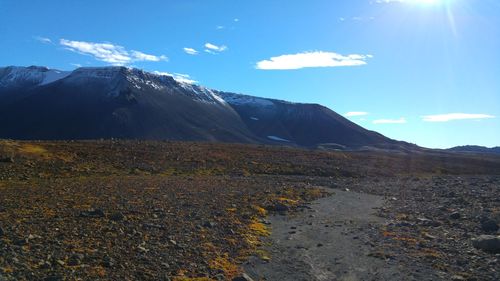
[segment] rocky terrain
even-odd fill
[[[283,279],[304,275],[305,280],[327,280],[331,277],[348,280],[383,280],[387,276],[397,280],[404,276],[416,280],[499,280],[498,230],[499,218],[500,158],[492,155],[442,153],[337,152],[251,145],[195,143],[119,141],[54,142],[0,141],[0,280],[239,280],[264,278],[278,280],[268,272],[283,272]],[[307,267],[297,268],[297,272],[290,271],[290,263],[280,262],[285,252],[300,265],[307,250],[313,254]],[[289,252],[276,251],[281,244]],[[292,240],[283,242],[283,237],[298,237]],[[304,248],[293,250],[300,243]]]

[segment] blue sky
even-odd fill
[[[389,137],[425,146],[442,148],[468,144],[500,146],[500,0],[313,0],[307,1],[263,0],[220,0],[136,1],[122,0],[50,1],[0,0],[0,65],[41,65],[70,71],[78,66],[126,65],[153,71],[183,74],[183,78],[212,88],[298,102],[320,103],[365,127],[382,133]]]

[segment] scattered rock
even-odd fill
[[[500,253],[500,236],[486,235],[482,235],[472,240],[472,243],[475,248],[491,253]]]

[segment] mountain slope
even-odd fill
[[[123,67],[80,68],[70,72],[66,72],[33,66],[0,68],[0,138],[31,139],[86,139],[109,138],[187,140],[281,144],[314,147],[321,145],[332,145],[336,147],[357,148],[367,146],[390,148],[410,145],[389,139],[375,132],[369,131],[353,123],[327,108],[316,104],[302,104],[211,90],[201,86],[180,82],[169,76],[150,73],[141,70]]]
[[[459,152],[482,153],[500,154],[500,147],[494,147],[490,148],[482,146],[468,145],[464,146],[459,146],[447,149],[448,151]]]
[[[338,144],[353,147],[357,147],[368,145],[397,144],[398,142],[389,139],[375,132],[369,131],[357,125],[331,110],[323,106],[316,104],[298,104],[279,100],[258,98],[250,96],[219,92],[219,95],[225,99],[239,114],[242,119],[254,134],[262,138],[267,138],[279,142],[293,142],[303,146],[314,146],[320,144]]]

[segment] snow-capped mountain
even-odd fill
[[[35,86],[47,84],[63,78],[67,76],[72,72],[68,71],[62,71],[50,69],[43,67],[34,66],[26,67],[20,67],[13,66],[9,67],[4,67],[0,68],[0,87],[7,87],[30,86]]]
[[[316,104],[302,104],[219,91],[176,80],[172,76],[148,72],[134,68],[112,67],[79,68],[70,72],[55,70],[44,67],[0,67],[0,138],[33,139],[81,139],[114,138],[190,140],[279,144],[313,147],[321,145],[334,145],[338,147],[357,147],[368,146],[391,147],[406,144],[389,139],[375,132],[369,131],[351,122],[327,108]]]

